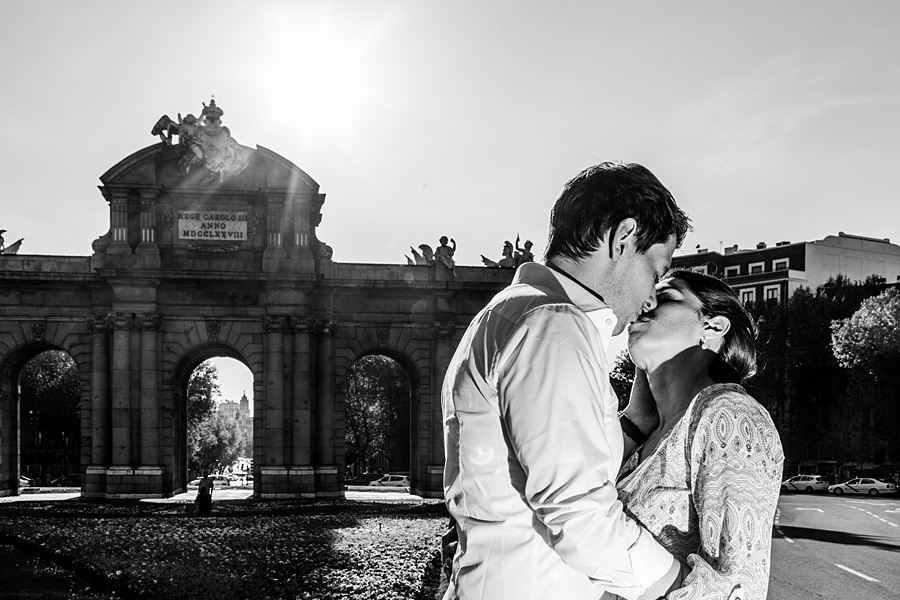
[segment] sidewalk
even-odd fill
[[[407,501],[423,501],[423,496],[411,494],[406,489],[360,486],[350,486],[345,492],[345,500],[373,502],[378,501],[402,502]],[[79,488],[24,488],[19,496],[0,497],[0,503],[19,502],[38,502],[65,501],[80,498],[81,493]],[[253,490],[245,487],[227,488],[221,487],[214,490],[213,497],[214,501],[235,500],[246,500],[252,498]],[[166,498],[153,498],[141,499],[140,502],[154,503],[193,504],[197,493],[196,489],[191,489],[186,492]]]

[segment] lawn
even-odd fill
[[[4,585],[4,598],[48,597],[87,600],[103,598],[168,599],[330,599],[389,600],[434,598],[439,576],[437,555],[448,516],[442,502],[435,501],[405,504],[343,502],[216,502],[211,517],[201,519],[185,512],[184,504],[114,503],[78,500],[62,502],[0,504],[0,559],[24,587],[19,593]],[[31,595],[22,579],[30,576],[34,583],[45,582],[47,591],[61,588],[60,595]]]

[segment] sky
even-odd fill
[[[843,232],[900,242],[900,211],[895,174],[900,166],[900,3],[893,0],[854,2],[813,1],[697,2],[517,1],[160,1],[148,2],[36,0],[4,3],[0,13],[0,172],[2,180],[0,223],[7,244],[25,238],[19,254],[89,256],[92,241],[108,231],[109,208],[97,188],[100,176],[127,156],[159,141],[149,131],[161,115],[197,114],[213,95],[224,112],[222,121],[241,145],[266,147],[297,165],[318,183],[326,197],[317,237],[333,247],[336,262],[405,264],[410,246],[437,245],[442,234],[457,240],[457,264],[481,265],[480,255],[499,260],[504,240],[531,239],[537,258],[543,254],[549,210],[562,185],[586,166],[609,160],[641,163],[655,173],[693,220],[694,230],[677,253],[788,241],[808,241]],[[253,386],[234,382],[225,395],[235,397]]]

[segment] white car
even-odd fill
[[[376,480],[372,481],[367,485],[372,486],[407,487],[410,487],[410,478],[406,475],[399,475],[387,474]]]
[[[822,476],[814,475],[796,475],[782,482],[781,487],[781,492],[796,491],[804,492],[823,491],[827,491],[829,487],[829,482],[825,480]]]
[[[208,476],[213,480],[214,488],[228,487],[234,485],[239,485],[240,481],[235,477],[231,475],[217,475]],[[195,488],[199,486],[200,478],[189,481],[188,487]]]
[[[855,478],[844,483],[833,485],[828,488],[828,492],[836,495],[840,495],[846,493],[867,494],[873,496],[886,493],[896,493],[897,489],[896,485],[872,478]]]

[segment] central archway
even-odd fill
[[[201,364],[210,359],[223,357],[237,360],[249,370],[253,378],[254,391],[257,386],[258,378],[248,362],[237,350],[225,344],[217,342],[209,342],[197,346],[186,352],[174,370],[172,383],[173,415],[171,428],[167,428],[174,439],[172,462],[173,489],[175,493],[186,491],[190,475],[190,458],[188,450],[188,388],[191,375]],[[255,448],[253,440],[248,441]]]

